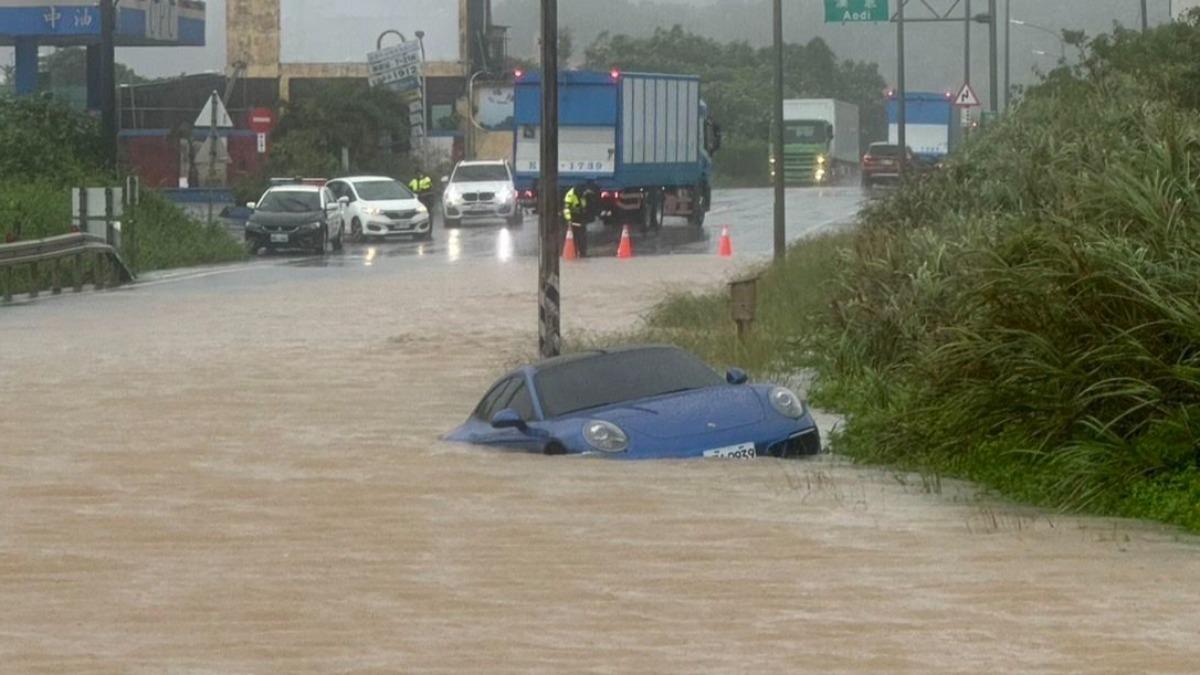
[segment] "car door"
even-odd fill
[[[328,187],[324,187],[321,192],[322,196],[323,208],[325,209],[326,217],[329,233],[331,239],[338,237],[342,233],[343,221],[342,207]]]

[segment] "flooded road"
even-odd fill
[[[365,246],[322,264],[284,258],[203,273],[189,273],[113,292],[44,300],[0,310],[0,672],[264,673],[503,672],[1195,672],[1200,655],[1200,544],[1138,523],[1069,517],[977,499],[968,486],[850,466],[834,457],[800,462],[630,462],[503,455],[439,443],[438,437],[461,421],[499,371],[529,355],[536,338],[536,261],[515,256],[398,255]],[[624,261],[597,259],[563,266],[567,333],[625,330],[666,289],[708,287],[733,274],[737,263],[706,255],[662,255]]]

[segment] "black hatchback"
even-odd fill
[[[248,250],[253,254],[262,249],[306,249],[318,254],[324,254],[329,243],[336,250],[341,250],[344,231],[343,203],[336,200],[327,188],[307,185],[288,185],[270,188],[256,205],[250,205],[254,210],[245,225],[245,238]]]

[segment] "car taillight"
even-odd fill
[[[536,196],[534,191],[530,190],[526,190],[522,195],[526,198],[532,199]]]

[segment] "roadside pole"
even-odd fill
[[[775,58],[775,83],[773,153],[775,160],[774,211],[774,261],[779,264],[786,258],[786,164],[784,160],[784,131],[783,108],[784,87],[783,83],[784,71],[784,51],[782,9],[782,0],[774,0],[773,7]]]
[[[1011,25],[1011,0],[1006,0],[1005,7],[1005,51],[1004,78],[1004,111],[1007,113],[1011,103]]]
[[[207,183],[206,187],[208,196],[207,223],[210,227],[214,224],[214,206],[212,188],[216,181],[216,164],[218,156],[218,137],[217,133],[218,117],[218,93],[213,89],[210,100],[211,116],[209,135],[209,161]]]
[[[999,113],[999,78],[998,55],[998,28],[997,23],[998,5],[997,0],[989,0],[989,15],[990,19],[989,26],[990,58],[990,108],[993,113]]]
[[[558,129],[557,0],[541,0],[541,28],[542,94],[539,193],[539,238],[540,244],[539,267],[539,353],[544,358],[553,358],[561,353],[561,313],[558,222],[561,209],[558,193]]]
[[[100,0],[101,39],[100,50],[100,74],[99,83],[100,89],[101,125],[105,160],[111,170],[117,167],[117,140],[118,130],[115,71],[116,0]]]
[[[905,6],[907,0],[899,0],[896,17],[897,27],[898,68],[897,87],[897,115],[899,158],[898,172],[902,182],[907,172],[907,143],[906,126],[907,122],[906,95],[905,44],[904,40]]]
[[[1147,0],[1141,0],[1140,7],[1141,5],[1141,22],[1142,32],[1146,32],[1149,28],[1148,17]]]

